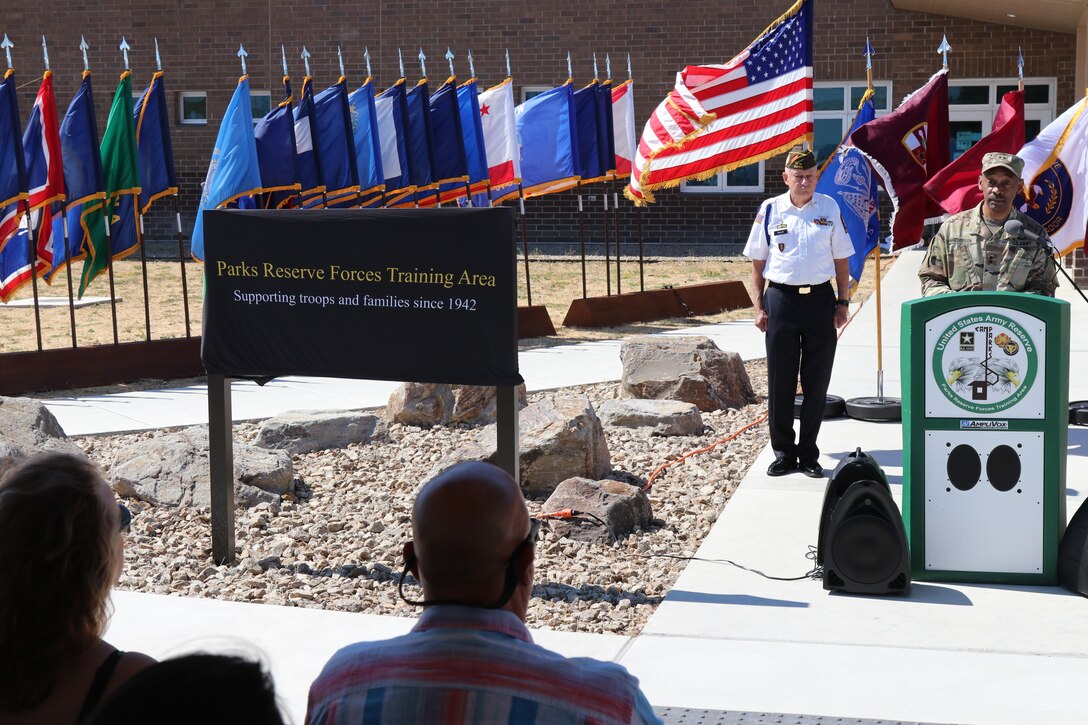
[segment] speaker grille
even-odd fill
[[[893,577],[896,573],[903,553],[896,530],[883,516],[859,513],[848,517],[835,532],[832,541],[832,554],[839,572],[843,577],[865,584],[876,584]]]

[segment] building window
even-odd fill
[[[682,193],[717,194],[758,193],[764,191],[764,162],[760,162],[735,169],[726,173],[720,173],[703,180],[689,180],[682,183],[680,188]]]
[[[206,92],[201,91],[180,92],[179,99],[179,122],[184,125],[207,125],[208,117]]]
[[[1003,95],[1009,91],[1015,90],[1017,86],[1006,81],[997,81],[986,79],[959,80],[949,85],[949,129],[950,159],[956,159],[991,130],[995,116]],[[1034,139],[1042,129],[1055,118],[1056,78],[1033,78],[1025,80],[1025,142]]]
[[[538,85],[521,86],[521,104],[532,98],[543,93],[553,89],[556,86]]]
[[[813,91],[814,111],[814,141],[813,148],[818,164],[822,166],[828,158],[838,147],[853,122],[862,98],[867,88],[865,83],[832,82],[815,82]],[[874,82],[874,105],[877,117],[882,116],[890,111],[891,83],[886,81]]]
[[[271,92],[264,90],[251,90],[250,99],[252,116],[255,124],[270,112],[271,108]]]

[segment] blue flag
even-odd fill
[[[0,253],[0,302],[6,303],[11,300],[21,287],[31,280],[31,265],[30,256],[32,252],[28,230],[24,226],[13,235]],[[48,268],[47,264],[35,256],[34,265],[39,276]]]
[[[0,86],[0,253],[19,227],[19,222],[23,214],[22,204],[28,197],[28,188],[15,81],[13,69],[8,69]]]
[[[372,79],[368,77],[363,85],[351,94],[348,99],[353,129],[356,163],[359,176],[360,196],[360,206],[382,206],[382,193],[385,189],[385,179],[382,162],[382,153]]]
[[[68,247],[66,254],[62,244],[54,243],[55,254],[54,266],[45,278],[50,282],[67,258],[73,261],[84,259],[96,243],[101,247],[105,236],[104,218],[102,210],[105,197],[103,175],[90,72],[84,71],[81,85],[74,96],[60,125],[60,136],[64,175],[68,198],[66,220],[58,220],[54,225],[53,240],[63,240],[64,228],[60,225],[67,223]]]
[[[408,147],[407,121],[408,113],[405,89],[405,81],[402,77],[392,86],[375,97],[375,108],[382,159],[382,169],[385,176],[385,205],[390,206],[395,205],[414,194],[414,188],[411,182]]]
[[[574,104],[577,129],[577,141],[576,150],[577,172],[581,179],[581,184],[586,184],[601,180],[602,176],[598,117],[599,113],[598,102],[599,81],[595,80],[588,85],[574,92]]]
[[[360,186],[351,116],[345,78],[341,77],[337,83],[317,95],[314,102],[318,130],[316,135],[319,164],[322,175],[322,183],[327,191],[328,207],[354,207],[358,205]]]
[[[250,196],[262,191],[260,174],[253,129],[248,76],[242,76],[224,114],[212,154],[192,238],[192,253],[194,258],[200,261],[204,260],[204,242],[202,224],[203,210],[221,208],[245,196]]]
[[[324,177],[320,166],[318,130],[311,77],[306,75],[303,82],[303,88],[298,106],[294,110],[294,121],[299,179],[301,186],[301,206],[309,208],[322,205],[322,193],[327,190],[322,181]]]
[[[292,96],[289,76],[283,76],[284,99],[256,123],[254,134],[262,186],[266,193],[259,195],[252,205],[257,208],[289,208],[297,206],[300,188],[297,153],[292,108]]]
[[[457,95],[471,192],[474,196],[474,204],[489,206],[486,196],[489,186],[489,168],[483,131],[476,78],[472,78],[457,88]],[[483,203],[476,202],[483,197]]]
[[[597,93],[597,121],[598,151],[601,173],[611,178],[616,170],[615,139],[612,104],[612,83],[610,79],[598,84]]]
[[[879,224],[877,188],[870,165],[865,157],[851,145],[840,145],[836,152],[832,154],[822,170],[815,190],[831,197],[838,203],[845,228],[852,241],[855,251],[849,262],[850,273],[855,285],[859,282],[863,271],[866,257],[879,243]],[[845,138],[849,139],[853,132],[875,118],[875,109],[871,96],[867,96],[860,105],[853,124]]]
[[[429,93],[426,77],[406,93],[408,113],[407,119],[409,167],[412,184],[415,188],[415,201],[421,205],[432,205],[437,201],[436,197],[428,192],[437,188],[433,171],[433,136],[430,117]]]
[[[525,198],[561,191],[577,186],[579,178],[575,156],[578,145],[578,132],[575,122],[574,99],[570,81],[563,85],[540,94],[517,106],[515,110],[518,141],[521,152],[522,184]]]
[[[146,214],[154,202],[161,198],[178,194],[164,86],[164,71],[156,71],[147,88],[133,110],[136,127],[136,133],[142,189],[141,200],[142,206],[141,213]]]
[[[439,185],[439,199],[443,203],[465,197],[468,193],[468,172],[455,77],[451,76],[429,99],[431,124],[434,144],[432,150],[435,180]]]

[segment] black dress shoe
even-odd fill
[[[767,475],[773,477],[785,475],[789,473],[796,468],[796,461],[783,457],[775,460],[767,469]]]
[[[822,467],[819,463],[813,462],[811,463],[802,463],[798,466],[799,470],[807,476],[813,478],[824,478],[824,471]]]

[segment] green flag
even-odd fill
[[[132,101],[131,74],[126,70],[121,76],[113,101],[100,148],[105,190],[107,195],[105,212],[108,220],[110,237],[108,251],[104,239],[95,239],[91,245],[90,254],[84,265],[80,287],[80,296],[99,273],[107,267],[109,257],[120,259],[128,256],[138,249],[136,198],[141,190]]]

